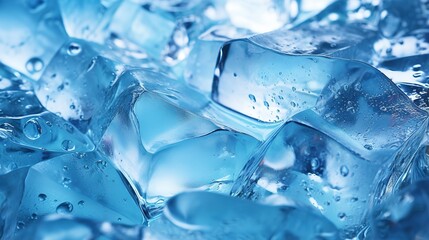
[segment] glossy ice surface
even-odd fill
[[[429,107],[429,1],[421,0],[143,0],[0,0],[0,239],[98,239],[156,239],[428,239],[429,205],[428,111]]]

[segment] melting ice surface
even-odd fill
[[[429,173],[428,142],[429,77],[427,64],[429,51],[429,1],[414,0],[340,0],[102,0],[0,0],[0,239],[427,239]]]

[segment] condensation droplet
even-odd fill
[[[47,195],[42,193],[38,195],[39,202],[40,201],[45,201],[47,199]]]
[[[422,67],[421,64],[416,64],[412,66],[412,70],[415,71],[419,71],[421,68]]]
[[[365,144],[364,147],[365,148],[368,150],[372,150],[373,148],[373,146],[369,144]]]
[[[71,151],[75,150],[75,147],[74,143],[70,140],[64,140],[62,143],[62,148],[67,151]]]
[[[33,74],[39,72],[43,69],[44,65],[43,61],[40,59],[36,57],[35,58],[31,58],[31,59],[27,61],[26,66],[25,66],[27,71],[31,74]]]
[[[79,54],[82,50],[80,45],[76,43],[70,43],[70,44],[67,50],[68,55],[73,56],[75,56]]]
[[[64,202],[60,204],[59,204],[56,209],[56,212],[60,214],[67,214],[72,212],[73,210],[73,205],[69,202]]]
[[[36,140],[37,139],[41,136],[42,130],[42,128],[39,123],[37,119],[33,118],[26,122],[23,128],[23,132],[26,137],[32,140]]]
[[[347,166],[343,165],[340,167],[340,174],[344,177],[345,177],[349,174],[349,170]]]
[[[252,102],[256,102],[256,98],[253,94],[249,94],[248,96],[249,98]]]

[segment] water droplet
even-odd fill
[[[25,136],[31,140],[35,140],[39,138],[41,136],[42,130],[42,129],[37,119],[36,118],[32,118],[26,122],[23,128],[23,132]]]
[[[68,55],[73,56],[75,56],[79,54],[82,50],[79,44],[75,43],[71,43],[68,48],[67,51]]]
[[[74,110],[76,108],[74,104],[72,104],[68,107],[70,107],[70,109]]]
[[[296,91],[296,87],[292,87],[292,91],[296,92],[294,91]]]
[[[296,107],[296,103],[292,101],[291,100],[290,104],[292,107]]]
[[[268,108],[269,108],[269,103],[266,101],[264,101],[264,106]]]
[[[252,102],[256,102],[256,99],[254,95],[253,94],[249,94],[248,96],[249,98]]]
[[[72,182],[70,178],[64,177],[62,181],[63,186],[67,186],[68,185]]]
[[[78,202],[79,207],[80,206],[82,206],[86,203],[82,200]]]
[[[373,148],[373,146],[369,144],[365,144],[364,147],[365,148],[368,150],[372,150]]]
[[[418,78],[422,76],[423,74],[420,70],[419,72],[415,72],[413,75],[414,78]]]
[[[335,196],[334,200],[337,202],[339,202],[341,199],[341,197],[339,196]]]
[[[31,74],[37,73],[38,72],[42,70],[44,66],[44,64],[42,60],[36,57],[34,57],[27,61],[26,66],[25,66],[27,71]]]
[[[347,166],[343,165],[340,167],[340,174],[344,177],[345,177],[349,174],[349,170]]]
[[[96,165],[97,163],[97,166],[101,169],[105,169],[107,166],[107,162],[102,160],[97,160]]]
[[[35,219],[39,218],[38,217],[36,213],[32,213],[34,214],[31,214],[31,219],[35,220]]]
[[[62,143],[62,148],[67,151],[71,151],[75,150],[75,147],[74,143],[70,140],[64,140]]]
[[[59,204],[56,209],[56,212],[60,214],[67,214],[72,212],[73,210],[73,205],[69,202],[64,202],[60,204]]]
[[[18,230],[19,229],[23,229],[25,227],[25,223],[22,221],[18,221],[16,226]]]
[[[342,220],[345,219],[346,215],[345,213],[341,212],[340,213],[339,212],[337,216]]]
[[[422,67],[421,64],[416,64],[412,66],[412,70],[415,71],[419,71],[421,68]]]
[[[39,201],[45,201],[47,197],[48,196],[42,193],[38,195],[38,196]]]
[[[318,169],[320,164],[318,158],[314,158],[312,159],[311,160],[311,167],[313,171]]]

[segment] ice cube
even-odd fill
[[[227,238],[238,239],[315,239],[319,238],[328,239],[338,239],[337,230],[333,224],[317,213],[310,209],[299,207],[295,205],[279,206],[267,206],[213,193],[203,192],[191,192],[180,194],[172,198],[167,202],[162,219],[154,222],[149,228],[145,230],[145,236],[152,239],[223,239]]]
[[[36,163],[56,156],[60,154],[78,151],[83,152],[93,151],[94,147],[90,139],[82,134],[70,124],[54,114],[46,110],[40,103],[29,85],[29,81],[18,73],[0,64],[1,83],[4,85],[0,91],[0,140],[1,144],[0,151],[2,157],[0,163],[0,174],[6,173],[15,169],[30,166]]]
[[[36,240],[51,239],[67,239],[71,240],[92,239],[142,239],[142,231],[143,227],[132,227],[125,225],[113,224],[109,222],[96,221],[88,219],[76,218],[70,216],[60,215],[56,215],[41,216],[34,216],[35,218],[34,222],[15,234],[15,239],[32,239]]]
[[[429,21],[429,7],[425,1],[415,0],[408,1],[406,5],[402,4],[401,0],[386,0],[381,2],[380,18],[379,29],[382,34],[387,37],[392,38],[403,35],[417,29],[423,29],[428,27]]]
[[[28,168],[22,168],[0,176],[0,237],[2,239],[12,239],[14,233],[17,226],[16,222],[17,216],[17,211],[19,207],[23,195],[25,178],[27,177]]]
[[[388,199],[381,205],[373,210],[370,215],[371,228],[369,237],[376,239],[424,239],[429,238],[429,229],[427,226],[427,222],[429,219],[429,180],[425,179],[414,184],[402,190]]]
[[[137,98],[131,111],[126,105],[108,129],[102,141],[101,148],[122,171],[135,183],[143,200],[150,218],[159,214],[166,200],[170,197],[184,190],[201,189],[222,192],[228,192],[241,169],[246,163],[250,155],[258,145],[259,141],[252,137],[245,134],[219,128],[208,120],[188,112],[178,106],[166,96],[153,90],[146,90]],[[120,137],[125,133],[130,141],[123,142]],[[151,88],[150,84],[145,85]],[[145,75],[139,75],[140,78]]]
[[[349,61],[340,67],[340,62],[337,59],[337,73],[344,70],[348,77],[335,77],[325,86],[314,108],[294,115],[267,144],[264,151],[255,155],[236,184],[233,190],[234,195],[240,195],[255,199],[260,199],[275,193],[289,197],[299,202],[304,202],[320,211],[330,220],[343,230],[344,236],[352,237],[356,234],[367,207],[372,198],[383,199],[401,185],[401,178],[396,176],[408,173],[407,167],[418,150],[424,136],[427,123],[427,113],[415,106],[396,86],[377,70],[362,63]],[[240,187],[241,180],[245,180],[245,185]]]
[[[96,47],[89,43],[82,40],[74,39],[70,39],[58,52],[47,68],[39,82],[37,83],[35,91],[38,98],[45,108],[57,114],[67,120],[82,132],[86,134],[96,143],[99,141],[106,128],[115,115],[122,101],[126,101],[127,98],[132,98],[132,92],[138,83],[132,83],[133,79],[122,77],[126,67],[100,55]]]
[[[100,221],[107,221],[125,224],[141,224],[146,221],[142,212],[133,190],[122,174],[105,158],[96,152],[89,153],[79,153],[63,155],[40,163],[30,168],[26,181],[25,191],[19,211],[18,220],[26,225],[36,220],[33,216],[41,216],[55,213],[93,219]]]
[[[34,79],[38,79],[41,75],[55,53],[67,38],[67,35],[64,29],[57,1],[52,0],[36,1],[19,0],[15,1],[10,1],[2,0],[0,3],[0,25],[2,26],[0,30],[0,61]]]

